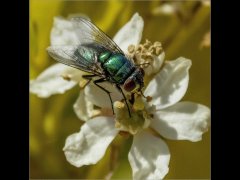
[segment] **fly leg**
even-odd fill
[[[110,93],[110,92],[98,84],[99,83],[107,81],[105,78],[101,78],[101,79],[94,80],[93,83],[98,87],[108,94],[108,95],[110,99],[112,110],[114,115],[113,103]],[[93,77],[99,77],[96,75],[83,75],[82,77],[88,80],[88,81],[85,86],[88,84],[89,84]]]
[[[87,82],[84,86],[84,87],[88,85],[91,81],[93,77],[97,77],[98,76],[93,74],[91,75],[82,75],[82,79],[83,78],[87,80]]]
[[[112,110],[114,115],[113,103],[110,93],[110,92],[103,87],[98,84],[99,83],[101,83],[107,81],[105,78],[101,78],[101,79],[94,80],[93,83],[98,87],[107,93],[110,99]]]
[[[115,86],[120,90],[120,91],[122,95],[124,98],[125,103],[126,103],[129,115],[130,118],[131,116],[130,110],[128,105],[127,100],[120,86],[118,85]]]

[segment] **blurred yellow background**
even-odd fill
[[[146,38],[153,42],[156,41],[161,41],[168,61],[182,56],[192,60],[192,66],[190,70],[190,77],[189,88],[183,100],[192,101],[203,104],[210,107],[210,1],[61,1],[53,0],[49,1],[39,0],[30,0],[30,79],[34,79],[46,68],[50,65],[56,63],[46,54],[46,49],[50,44],[50,32],[53,22],[53,17],[58,16],[66,17],[70,14],[85,14],[90,17],[92,21],[111,37],[130,19],[136,11],[144,18],[144,27],[142,43]],[[79,168],[74,167],[67,162],[62,150],[67,136],[79,130],[82,123],[77,117],[73,111],[73,105],[78,95],[79,88],[76,87],[68,91],[63,95],[54,95],[49,98],[45,99],[38,98],[36,95],[30,94],[30,178],[85,179],[104,178],[108,172],[110,157],[109,148],[103,159],[95,165],[86,166]],[[196,143],[185,141],[176,141],[166,140],[171,153],[169,172],[165,179],[210,179],[210,132],[203,134],[203,140]],[[119,137],[114,140],[119,145],[120,151],[116,170],[112,178],[131,179],[131,169],[127,157],[132,138],[126,139]]]

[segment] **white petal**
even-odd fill
[[[184,95],[187,89],[189,80],[189,69],[191,66],[191,60],[189,60],[181,57],[176,60],[167,62],[166,63],[160,72],[151,80],[146,89],[144,93],[145,96],[149,96],[153,97],[151,103],[155,105],[157,109],[161,109],[172,105],[178,102]]]
[[[61,76],[64,70],[65,72],[66,68],[69,68],[66,65],[60,64],[59,63],[54,65],[53,65],[48,68],[38,76],[35,80],[31,80],[30,83],[30,92],[36,94],[40,97],[42,98],[46,98],[54,94],[62,94],[66,91],[70,89],[75,85],[77,84],[75,83],[77,82],[64,80]]]
[[[55,17],[54,20],[53,27],[51,31],[51,36],[50,38],[52,47],[54,45],[71,45],[78,44],[79,42],[78,38],[75,32],[75,30],[71,22],[71,21],[59,17]]]
[[[79,119],[84,120],[82,121],[86,121],[90,119],[91,116],[92,118],[92,114],[94,110],[93,108],[93,104],[89,101],[86,100],[86,96],[84,92],[85,91],[80,91],[79,97],[78,98],[74,104],[74,106],[73,107],[75,112]]]
[[[91,101],[94,104],[99,107],[106,108],[111,108],[111,102],[107,93],[92,83],[91,83],[85,87],[85,93],[87,97],[87,100]],[[123,99],[123,97],[119,91],[118,91],[116,87],[115,87],[110,83],[106,82],[104,83],[99,83],[99,85],[103,87],[107,90],[111,92],[111,94],[110,94],[112,98],[113,102]]]
[[[207,107],[203,105],[190,102],[180,102],[176,104],[163,110],[159,110],[154,114],[154,118],[151,124],[152,129],[153,128],[157,131],[163,136],[169,139],[178,140],[189,140],[194,142],[196,141],[200,141],[202,138],[202,134],[208,130],[209,125],[210,113],[210,109]]]
[[[133,178],[135,180],[158,180],[163,178],[168,172],[168,167],[170,159],[170,153],[168,148],[166,144],[163,140],[159,138],[154,136],[148,132],[142,132],[134,136],[134,137],[132,146],[128,155],[128,157],[130,164],[132,168]]]
[[[118,132],[115,128],[114,125],[115,124],[113,118],[109,117],[97,117],[95,118],[90,120],[85,123],[81,128],[80,132],[78,133],[73,134],[68,137],[66,141],[65,146],[63,149],[68,162],[77,167],[80,167],[84,165],[95,164],[103,157],[108,146],[112,141],[114,139]]]
[[[141,16],[140,17],[138,13],[135,13],[129,22],[124,25],[118,32],[113,39],[124,52],[127,53],[128,46],[132,44],[132,45],[136,45],[140,43],[142,37],[142,33],[144,25],[144,22]]]

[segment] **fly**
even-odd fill
[[[92,80],[95,85],[107,93],[109,97],[111,104],[113,112],[114,114],[113,106],[113,102],[109,91],[100,85],[103,82],[109,82],[115,85],[116,87],[121,93],[127,106],[129,115],[131,117],[130,111],[125,94],[124,95],[123,89],[127,92],[132,94],[132,99],[128,101],[133,104],[133,94],[139,91],[142,95],[142,89],[144,86],[143,78],[144,76],[144,72],[142,68],[137,65],[129,58],[124,53],[113,40],[112,40],[101,30],[95,25],[88,20],[80,17],[70,19],[76,31],[76,33],[80,41],[78,45],[62,46],[52,46],[47,48],[48,53],[51,57],[59,62],[86,72],[90,73],[90,75],[83,75],[83,78],[87,79],[89,83]],[[92,79],[96,76],[98,79],[94,80]]]

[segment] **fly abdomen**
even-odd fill
[[[128,60],[124,63],[124,64],[117,72],[113,77],[113,78],[116,82],[120,84],[124,83],[126,79],[130,76],[135,68],[133,64]]]
[[[121,83],[124,82],[127,77],[132,73],[133,69],[135,69],[133,64],[124,56],[121,54],[109,54],[109,52],[105,52],[100,55],[100,62],[103,63],[103,69],[108,72],[108,73],[111,77],[109,78],[111,79],[117,83]]]

